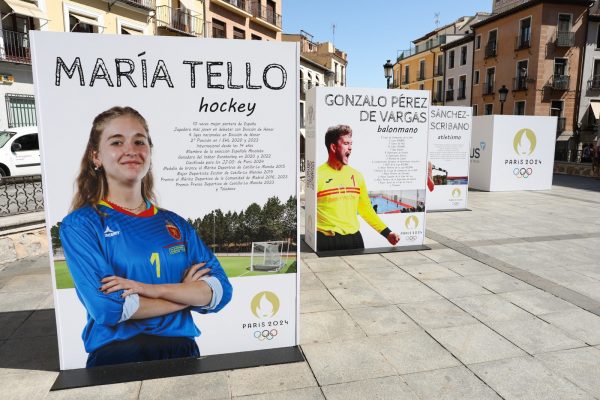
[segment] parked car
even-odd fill
[[[10,128],[0,132],[0,177],[7,176],[17,176],[41,174],[40,156],[37,126]]]

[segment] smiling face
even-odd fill
[[[352,151],[352,134],[347,134],[339,137],[337,141],[331,145],[333,152],[335,156],[335,159],[344,165],[348,165],[349,161],[349,157]]]
[[[151,151],[148,134],[141,121],[136,117],[125,115],[114,118],[106,123],[101,135],[98,150],[93,152],[92,159],[95,166],[103,168],[108,184],[109,191],[116,186],[134,186],[141,183],[142,178],[148,173],[151,159]]]

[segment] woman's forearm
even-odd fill
[[[198,281],[178,283],[179,284],[165,284],[153,285],[158,298],[170,301],[171,302],[183,304],[190,306],[204,306],[210,304],[213,295],[211,287],[204,280],[198,280]]]
[[[174,302],[158,298],[148,298],[143,296],[139,296],[139,307],[136,312],[132,315],[130,319],[142,319],[156,317],[165,315],[179,311],[188,307],[188,305]]]

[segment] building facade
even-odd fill
[[[206,18],[209,36],[216,38],[244,39],[261,40],[281,40],[282,25],[281,8],[281,0],[205,0],[207,3]]]
[[[480,76],[480,84],[473,85],[472,105],[476,114],[552,115],[558,117],[557,136],[557,153],[562,151],[577,128],[578,81],[583,58],[582,45],[585,40],[587,25],[587,10],[592,1],[586,0],[517,0],[511,1],[495,1],[498,5],[491,17],[472,25],[474,36],[474,59],[473,74]],[[504,87],[509,91],[504,103],[500,102],[499,90]]]
[[[474,37],[471,33],[464,36],[441,47],[445,62],[444,75],[444,105],[451,106],[471,106],[471,91],[472,85],[477,85],[479,82],[473,79],[472,73],[473,69],[473,51]]]

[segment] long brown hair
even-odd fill
[[[96,116],[93,122],[87,146],[80,165],[80,170],[76,182],[77,190],[72,201],[71,207],[71,211],[89,205],[95,208],[98,201],[106,197],[108,193],[108,184],[104,170],[95,168],[93,161],[94,153],[98,151],[100,139],[103,131],[107,123],[118,117],[127,116],[136,118],[143,126],[147,134],[150,147],[152,147],[152,142],[149,135],[148,125],[144,117],[136,110],[130,107],[123,107],[115,106],[103,112]],[[142,195],[144,199],[155,202],[155,196],[153,190],[153,177],[151,167],[148,172],[142,179]]]

